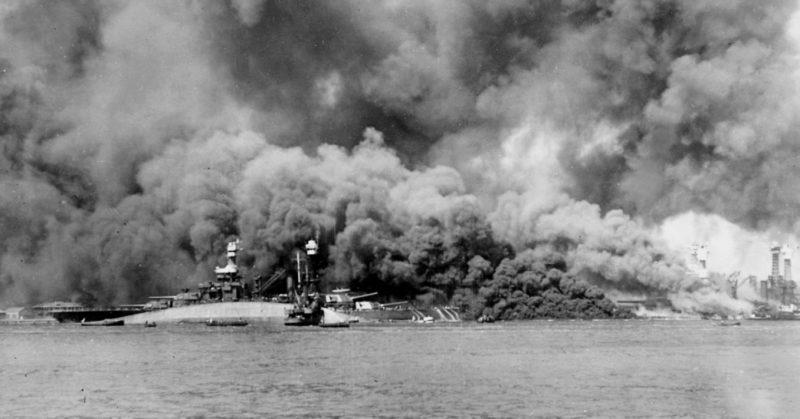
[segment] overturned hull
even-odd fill
[[[269,322],[282,323],[286,315],[287,310],[291,309],[293,305],[273,302],[220,302],[218,303],[198,304],[139,313],[124,317],[125,324],[142,324],[146,322],[169,323],[204,323],[211,319],[219,321],[233,321],[241,319],[251,322]]]
[[[410,310],[403,309],[401,310],[374,310],[352,311],[351,315],[359,319],[359,321],[372,322],[384,322],[405,321],[409,321],[413,319],[414,313]]]

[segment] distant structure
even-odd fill
[[[82,304],[71,302],[56,301],[54,302],[45,303],[37,305],[32,308],[35,313],[39,316],[53,316],[54,313],[68,311],[80,311],[86,308]]]
[[[791,273],[791,260],[793,252],[793,248],[787,245],[781,246],[777,243],[773,242],[770,249],[772,260],[772,269],[766,280],[760,281],[759,295],[763,301],[768,301],[778,302],[783,305],[791,304],[796,301],[795,291],[797,284],[793,281]],[[783,260],[783,274],[781,274],[781,260]]]
[[[686,262],[686,275],[690,277],[696,278],[706,284],[709,282],[710,276],[707,266],[709,255],[708,245],[704,243],[700,244],[696,243],[688,246],[688,256]],[[660,295],[649,295],[644,299],[622,299],[613,301],[618,307],[632,310],[667,311],[674,311],[674,306],[664,293]]]
[[[689,247],[690,255],[687,265],[690,275],[698,277],[701,281],[706,282],[709,280],[710,276],[707,266],[707,262],[709,257],[709,252],[707,244],[704,243],[700,244],[695,243]]]
[[[5,310],[4,313],[6,320],[15,321],[23,320],[26,316],[24,314],[27,308],[21,307],[13,307]]]
[[[792,282],[791,265],[791,259],[793,251],[790,246],[783,246],[782,253],[784,261],[784,280],[787,282]]]

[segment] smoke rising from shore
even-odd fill
[[[716,214],[748,230],[797,230],[793,209],[799,205],[798,148],[798,15],[796,2],[690,1],[399,2],[391,1],[325,3],[242,0],[229,2],[118,1],[8,2],[0,6],[0,136],[0,302],[18,304],[68,298],[108,303],[129,302],[206,281],[228,238],[243,238],[245,266],[264,273],[280,265],[307,238],[322,230],[330,262],[329,281],[410,294],[427,290],[417,271],[434,246],[461,249],[466,256],[480,253],[465,241],[561,255],[569,275],[610,292],[671,295],[682,307],[737,306],[686,275],[682,260],[657,238],[656,228],[667,218],[689,212]],[[458,282],[466,273],[426,271],[437,285]]]

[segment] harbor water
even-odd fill
[[[631,321],[544,321],[485,324],[468,323],[356,325],[347,329],[289,328],[279,325],[215,328],[202,325],[163,325],[153,328],[135,326],[86,328],[78,325],[0,325],[0,417],[554,417],[796,417],[800,412],[800,322],[745,321],[739,327],[723,327],[711,321]]]

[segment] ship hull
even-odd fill
[[[409,310],[365,310],[361,311],[354,311],[349,314],[362,322],[385,322],[408,321],[413,320],[414,313]]]
[[[291,309],[293,305],[273,302],[221,302],[191,305],[144,312],[123,317],[126,325],[144,324],[145,322],[158,323],[204,323],[211,319],[220,321],[241,319],[251,322],[283,322],[286,316],[287,310]]]

